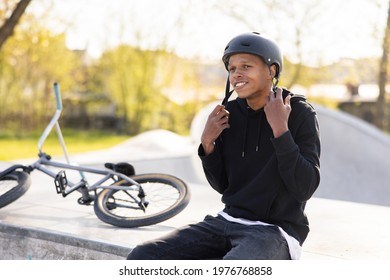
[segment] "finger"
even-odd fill
[[[290,94],[286,96],[288,97],[285,98],[285,105],[290,106],[291,97],[292,97]]]
[[[282,99],[282,89],[278,87],[276,89],[275,98],[280,99]]]
[[[270,100],[275,98],[275,94],[271,89],[267,98],[267,101],[271,101]]]
[[[221,114],[221,117],[218,121],[219,124],[222,125],[228,123],[229,119],[229,114],[228,112],[224,112],[222,116]]]
[[[224,109],[225,107],[222,105],[217,105],[214,109],[211,114],[214,115],[218,115],[220,111]]]
[[[230,128],[230,124],[228,123],[224,124],[222,127],[222,131],[221,132],[226,129]]]
[[[217,113],[217,115],[216,116],[220,119],[228,118],[230,114],[229,111],[225,110],[224,107]]]

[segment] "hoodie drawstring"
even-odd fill
[[[247,111],[246,112],[247,114],[245,120],[244,131],[243,136],[242,151],[241,155],[244,159],[245,155],[246,145],[248,126],[248,122],[249,114],[250,107],[247,107]],[[260,141],[261,131],[262,125],[263,115],[261,112],[259,115],[259,121],[257,127],[257,135],[255,151],[258,152],[260,149]]]
[[[247,115],[245,119],[244,131],[243,138],[242,149],[242,153],[241,155],[243,159],[245,156],[246,140],[247,129],[248,123],[248,112],[247,110]]]
[[[259,150],[260,144],[260,140],[261,130],[262,126],[263,114],[260,114],[258,129],[257,133],[256,146],[256,152],[260,151]]]

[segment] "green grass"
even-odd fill
[[[73,131],[63,131],[64,137],[68,152],[70,155],[72,154],[97,150],[108,148],[116,145],[130,138],[128,136],[111,134],[107,133],[85,131],[87,132]],[[23,158],[32,158],[37,157],[38,151],[38,141],[41,133],[32,133],[21,135],[15,135],[8,133],[0,133],[0,160],[5,161],[11,161]],[[52,132],[43,145],[42,151],[52,156],[63,155],[62,148],[56,134]]]

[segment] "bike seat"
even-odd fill
[[[105,167],[119,173],[123,174],[127,176],[131,176],[135,175],[135,171],[134,167],[130,164],[125,162],[120,162],[122,163],[113,164],[115,163],[105,163]]]

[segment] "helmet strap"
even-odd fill
[[[272,75],[271,66],[268,66],[271,78],[272,78],[271,83],[272,81],[272,91],[276,92],[276,88],[279,81],[280,80],[276,77],[275,77]]]
[[[278,84],[279,80],[279,79],[275,77],[273,78],[272,79],[272,91],[276,92],[276,88]]]
[[[229,92],[230,88],[230,82],[229,77],[228,75],[225,91],[225,96],[222,102],[222,105],[226,106],[229,99],[234,90],[234,89],[230,91]]]

